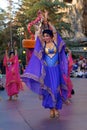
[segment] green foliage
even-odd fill
[[[27,28],[28,23],[35,19],[37,16],[38,9],[39,10],[44,11],[45,8],[49,13],[49,20],[56,26],[57,30],[61,33],[62,28],[64,30],[72,31],[70,29],[70,24],[63,21],[62,19],[63,17],[67,17],[67,15],[64,11],[60,11],[60,9],[62,9],[67,8],[66,4],[63,2],[58,1],[60,0],[53,0],[55,1],[51,0],[20,0],[22,1],[18,3],[19,5],[17,11],[16,9],[14,16],[11,11],[12,11],[12,8],[10,7],[11,3],[13,8],[13,4],[14,4],[12,0],[9,0],[8,11],[9,12],[2,12],[4,11],[0,12],[0,27],[2,31],[0,35],[0,44],[3,51],[4,49],[4,48],[10,40],[10,26],[9,21],[12,20],[12,35],[13,41],[15,40],[17,41],[17,45],[20,49],[20,34],[18,37],[17,33],[17,29],[21,27],[25,28],[24,29],[25,34],[26,33],[28,39],[29,36]],[[7,23],[4,21],[7,21],[6,19],[10,19],[8,21]],[[11,15],[9,18],[9,14]],[[21,39],[23,38],[21,35]],[[32,29],[33,31],[33,28]]]
[[[65,7],[67,8],[66,4],[63,2],[58,1],[60,0],[53,0],[55,1],[51,0],[22,0],[22,5],[20,7],[19,11],[17,12],[16,19],[17,17],[19,24],[20,22],[22,27],[23,26],[26,30],[27,28],[28,23],[35,19],[37,16],[38,9],[39,10],[44,11],[45,8],[49,13],[49,20],[56,26],[57,30],[59,30],[60,32],[61,34],[61,31],[60,31],[61,29],[65,29],[69,31],[70,31],[70,24],[66,23],[62,20],[63,16],[65,17],[67,16],[66,13],[63,12],[59,13],[59,10],[62,9],[62,11]]]
[[[71,24],[70,23],[66,23],[62,21],[63,22],[58,22],[56,26],[57,30],[61,33],[62,30],[67,30],[68,32],[72,31],[71,28]]]

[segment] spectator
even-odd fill
[[[2,71],[0,69],[0,91],[3,91],[4,90],[3,81]]]

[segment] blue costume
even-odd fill
[[[63,78],[63,74],[66,74],[67,76],[67,61],[64,49],[65,49],[65,44],[61,38],[59,34],[58,35],[58,42],[56,45],[53,41],[54,46],[51,49],[46,47],[46,45],[43,47],[38,37],[36,43],[34,50],[34,51],[31,58],[29,63],[23,75],[22,74],[22,79],[31,90],[37,93],[42,96],[42,105],[46,108],[53,109],[51,108],[61,109],[62,107],[63,100],[66,100],[67,98],[67,88]]]

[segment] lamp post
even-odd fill
[[[87,47],[85,47],[83,48],[84,52],[84,56],[86,57]]]
[[[12,25],[10,20],[10,39],[11,49],[13,52],[13,44],[12,41],[13,43],[12,34]]]
[[[26,54],[26,52],[27,51],[23,50],[23,54]]]
[[[8,0],[7,13],[9,24],[9,29],[10,33],[9,31],[10,35],[10,49],[13,50],[13,45],[12,32],[12,27],[13,15],[13,1],[12,0]]]
[[[19,38],[20,42],[19,40],[20,44],[20,52],[19,50],[20,57],[21,59],[22,49],[22,37],[24,34],[24,28],[22,26],[20,29],[19,27],[17,31]]]

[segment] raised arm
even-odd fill
[[[51,29],[53,31],[54,37],[55,42],[57,42],[57,31],[54,25],[52,25],[52,23],[48,21],[49,17],[48,12],[47,10],[43,11],[46,12],[44,14],[44,18],[47,23],[48,23],[49,29]]]
[[[40,24],[39,23],[38,28],[36,34],[39,38],[43,46],[44,46],[44,42],[43,35],[42,34],[43,30],[48,29],[52,30],[54,35],[54,40],[56,44],[57,42],[57,33],[56,29],[51,23],[51,21],[50,23],[48,19],[49,15],[48,17],[48,12],[45,10],[42,15],[42,18]]]
[[[49,28],[53,31],[54,36],[54,40],[56,44],[57,42],[57,31],[55,27],[53,27],[55,26],[50,23],[52,22],[47,23],[49,24]]]
[[[17,54],[17,47],[15,47],[15,57]]]
[[[44,42],[42,32],[42,26],[41,24],[38,26],[38,30],[37,35],[39,38],[41,42],[42,46],[44,46]]]
[[[16,42],[15,40],[13,46],[14,44],[14,48],[15,56],[17,55],[17,49]]]
[[[8,55],[8,50],[6,48],[5,53],[3,61],[3,66],[7,67],[5,66],[7,66],[7,62],[9,58]]]
[[[5,53],[5,55],[7,59],[9,58],[8,54],[8,50],[6,48]]]

